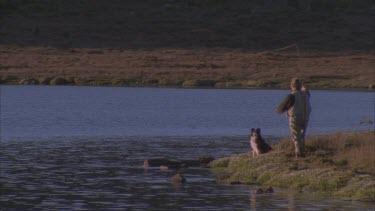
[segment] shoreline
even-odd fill
[[[270,153],[260,155],[258,158],[253,158],[250,153],[235,154],[230,156],[214,160],[209,165],[217,176],[219,182],[230,184],[238,184],[259,185],[265,187],[286,188],[302,192],[306,191],[326,194],[339,199],[375,202],[375,182],[374,178],[375,172],[373,165],[375,159],[373,138],[375,134],[375,130],[368,130],[359,132],[342,132],[329,135],[317,136],[315,135],[308,138],[306,145],[307,154],[306,158],[292,158],[293,152],[292,146],[289,139],[281,139],[277,143],[272,145],[273,149]]]
[[[290,90],[286,88],[268,87],[251,87],[253,88],[247,87],[242,87],[244,88],[238,87],[231,88],[213,87],[189,87],[159,86],[122,86],[100,85],[71,85],[73,84],[67,85],[45,85],[41,84],[37,85],[33,84],[29,85],[19,84],[1,84],[0,82],[0,86],[25,86],[30,87],[28,86],[47,87],[82,87],[103,88],[142,88],[171,89],[204,89],[225,90],[283,90],[287,91]],[[308,90],[313,91],[324,91],[345,92],[375,92],[375,89],[355,88],[337,88],[334,87],[330,88],[311,88]]]
[[[255,89],[284,89],[289,87],[290,78],[299,77],[310,90],[352,90],[356,91],[375,90],[373,67],[375,63],[375,54],[366,51],[346,54],[340,53],[327,56],[324,52],[320,54],[309,52],[301,53],[298,57],[295,53],[283,52],[259,54],[252,52],[228,49],[215,50],[210,48],[200,49],[166,49],[144,50],[106,49],[64,49],[44,47],[12,47],[0,45],[0,84],[11,85],[64,85],[87,86],[132,87],[192,88]],[[354,69],[357,74],[352,74]]]

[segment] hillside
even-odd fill
[[[43,78],[65,77],[65,84],[90,85],[173,86],[246,87],[285,87],[285,80],[296,75],[302,78],[314,88],[365,88],[374,83],[373,26],[374,11],[371,0],[355,4],[342,0],[330,1],[312,1],[309,9],[302,8],[294,1],[288,1],[289,7],[279,9],[258,1],[190,0],[186,1],[166,0],[123,1],[75,0],[58,1],[36,0],[0,0],[0,74],[3,84],[19,83],[23,78],[32,78],[41,83]],[[294,45],[289,48],[273,51],[290,45]]]

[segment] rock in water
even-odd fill
[[[186,181],[185,177],[182,176],[181,173],[179,173],[175,174],[175,175],[171,177],[171,182],[174,183],[185,183]]]
[[[215,159],[211,156],[203,156],[196,160],[186,160],[178,161],[170,160],[163,158],[158,158],[148,159],[144,160],[143,166],[146,167],[162,167],[162,166],[166,167],[170,169],[175,169],[193,167],[207,167],[207,165]]]
[[[208,156],[203,156],[198,158],[198,162],[199,161],[201,165],[203,165],[207,166],[210,162],[214,161],[214,157],[210,155]]]
[[[172,161],[167,159],[161,158],[157,158],[153,159],[148,159],[144,160],[144,162],[143,166],[146,167],[159,167],[164,166],[170,168],[180,168],[182,166],[181,162],[177,161]]]
[[[254,192],[257,194],[272,193],[274,193],[274,190],[271,186],[266,189],[259,188]]]
[[[274,189],[270,186],[271,187],[268,187],[265,191],[265,193],[274,193]]]
[[[254,192],[257,194],[263,194],[264,192],[265,191],[261,188],[259,188]]]

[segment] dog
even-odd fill
[[[258,154],[263,154],[268,152],[273,149],[264,141],[264,140],[261,136],[260,132],[260,128],[255,128],[257,129],[251,128],[250,139],[250,145],[252,149],[252,153],[253,157],[257,157],[260,155]]]

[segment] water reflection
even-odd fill
[[[296,211],[295,204],[294,194],[290,194],[290,192],[287,196],[288,204],[288,211]]]
[[[254,192],[250,191],[250,195],[249,199],[250,203],[250,207],[252,211],[256,211],[257,209],[257,205],[256,207],[257,203],[256,198],[256,194]]]

